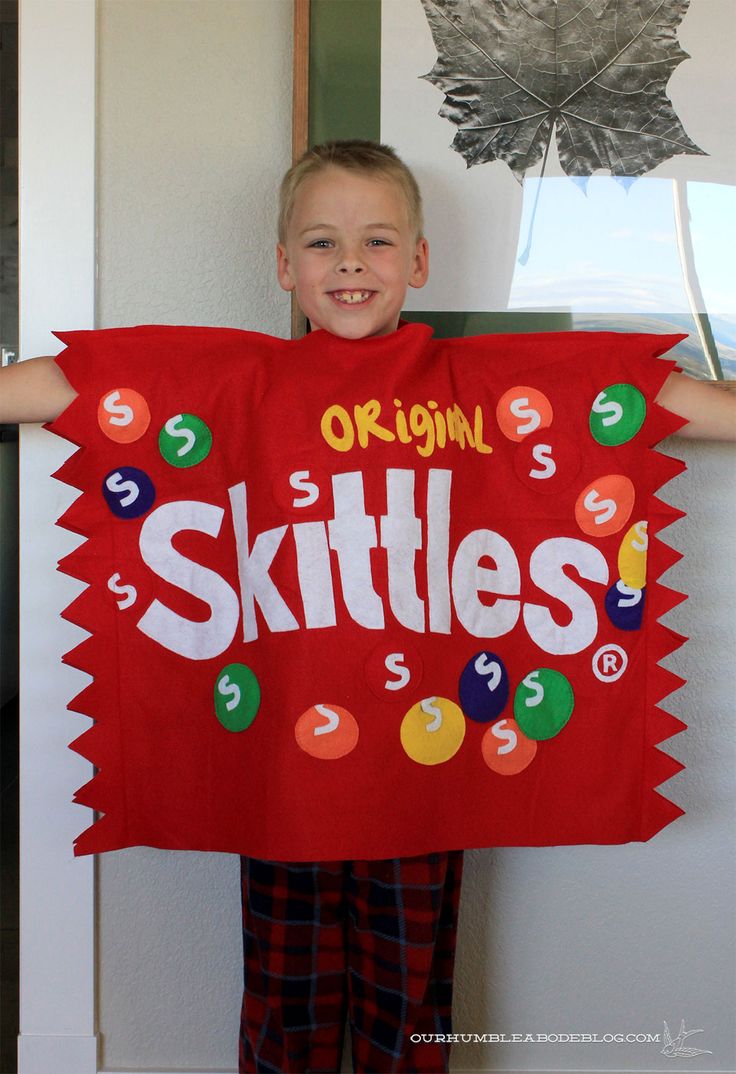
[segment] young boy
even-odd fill
[[[336,1071],[340,1068],[345,1015],[351,1027],[355,1071],[448,1071],[449,1044],[419,1038],[450,1034],[454,952],[463,857],[462,850],[439,851],[415,857],[365,861],[287,862],[242,858],[245,977],[240,1056],[240,1071]],[[428,245],[423,233],[421,199],[414,177],[389,148],[358,141],[319,146],[309,151],[285,176],[281,191],[277,269],[280,286],[294,293],[312,328],[353,341],[397,332],[407,287],[421,287],[428,277]],[[74,390],[51,358],[38,358],[1,372],[0,421],[49,421],[74,399]],[[688,420],[680,436],[736,440],[736,398],[678,374],[670,374],[657,401]]]

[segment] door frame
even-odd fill
[[[83,586],[55,570],[58,559],[78,544],[80,539],[52,525],[75,495],[50,476],[71,452],[71,447],[38,426],[27,426],[21,431],[20,478],[20,1033],[18,1041],[19,1074],[97,1074],[95,959],[95,872],[92,858],[74,859],[72,841],[92,820],[92,812],[71,802],[74,791],[92,777],[91,765],[66,748],[91,722],[65,709],[68,702],[90,678],[61,664],[61,655],[84,637],[84,632],[60,619],[60,613]],[[95,148],[96,0],[19,0],[19,241],[20,353],[23,358],[61,350],[51,330],[95,327]]]

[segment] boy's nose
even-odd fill
[[[337,271],[344,274],[349,273],[359,273],[364,271],[364,267],[361,259],[358,253],[354,251],[348,251],[346,250],[339,259],[337,265]]]

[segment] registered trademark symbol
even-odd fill
[[[619,646],[613,643],[600,647],[594,655],[592,662],[592,668],[595,675],[600,681],[607,683],[616,681],[623,675],[628,663],[627,653]]]

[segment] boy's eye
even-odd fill
[[[390,245],[389,241],[385,239],[381,238],[376,238],[369,240],[368,244],[372,246],[379,246]]]
[[[309,243],[309,248],[316,248],[320,249],[329,248],[332,246],[331,240],[325,239],[318,239]]]

